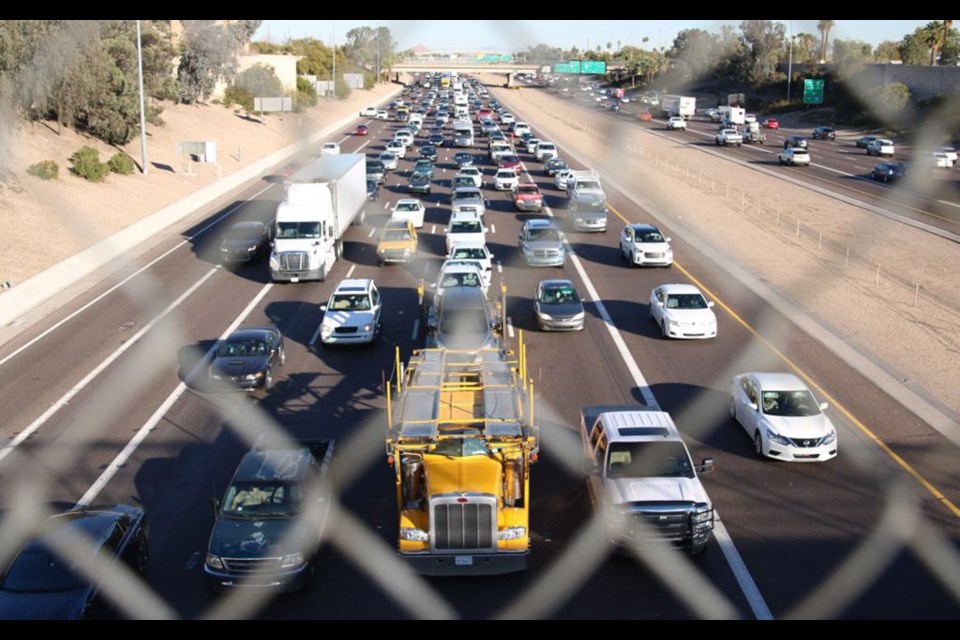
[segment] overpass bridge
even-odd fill
[[[489,73],[507,75],[507,86],[511,86],[515,73],[536,73],[542,65],[527,63],[506,62],[486,63],[475,61],[454,61],[450,60],[422,61],[408,60],[392,66],[392,71],[396,76],[397,82],[401,73],[449,72],[468,73]]]

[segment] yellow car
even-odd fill
[[[412,221],[391,219],[387,223],[382,233],[377,249],[378,261],[380,265],[390,262],[409,262],[416,258],[417,252],[417,233]]]

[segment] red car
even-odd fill
[[[517,186],[513,193],[513,198],[515,209],[522,211],[533,211],[538,212],[542,210],[543,203],[541,191],[535,183],[522,183]]]
[[[369,131],[368,126],[362,124],[357,126],[356,130],[355,135],[360,136],[367,136]]]
[[[779,121],[775,118],[768,118],[763,121],[763,127],[769,129],[779,129],[780,125]]]
[[[522,171],[521,162],[520,158],[514,154],[505,154],[500,156],[498,163],[498,169],[512,169],[518,172],[518,173]]]
[[[651,113],[648,111],[644,111],[637,114],[639,115],[637,116],[640,121],[652,121],[653,117]]]

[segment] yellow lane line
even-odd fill
[[[765,338],[716,294],[679,263],[673,262],[675,266],[691,281],[714,300],[724,311],[753,336],[768,348],[809,385],[814,388],[830,403],[909,475],[913,478],[940,503],[946,507],[954,516],[960,519],[960,508],[948,498],[918,471],[898,454],[833,396],[804,372],[804,370],[773,344]],[[631,224],[629,220],[608,203],[608,208],[626,224]]]

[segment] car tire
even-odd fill
[[[765,458],[763,451],[762,437],[759,430],[756,430],[754,437],[754,449],[756,454],[761,458]]]
[[[665,320],[661,320],[660,325],[661,333],[663,338],[667,338],[669,337],[667,332]]]

